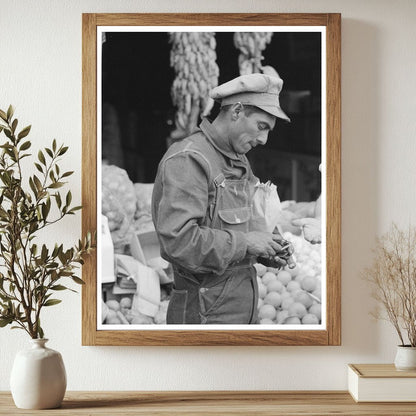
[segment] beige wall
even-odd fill
[[[359,271],[368,264],[375,235],[386,230],[392,219],[403,226],[416,220],[415,164],[416,146],[415,101],[416,33],[416,3],[412,0],[284,0],[227,0],[180,0],[135,1],[131,0],[37,0],[0,0],[0,109],[13,102],[22,124],[33,124],[31,137],[35,147],[49,144],[54,137],[70,145],[70,150],[63,164],[77,171],[70,183],[76,200],[80,199],[81,165],[81,12],[342,12],[342,347],[205,347],[193,348],[171,347],[81,347],[81,297],[71,293],[64,294],[64,303],[46,312],[44,322],[51,346],[63,354],[68,374],[68,390],[105,390],[318,389],[346,389],[346,363],[392,362],[397,340],[388,324],[373,321],[368,314],[372,304],[367,286],[358,278]],[[15,351],[27,346],[27,338],[22,332],[0,329],[0,390],[8,390],[8,379]],[[80,234],[80,217],[75,217],[60,228],[60,235],[45,235],[48,242],[58,239],[69,244]]]

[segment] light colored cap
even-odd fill
[[[239,102],[244,105],[250,105],[255,106],[268,113],[274,116],[290,122],[290,118],[283,111],[280,106],[279,99],[279,95],[283,85],[282,79],[278,76],[272,76],[264,74],[257,73],[253,74],[243,75],[216,87],[210,92],[210,97],[221,103],[221,107]]]

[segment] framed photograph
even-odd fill
[[[82,345],[287,345],[341,345],[340,288],[341,178],[340,159],[341,137],[340,70],[340,14],[83,14],[82,66],[83,98],[83,178],[82,182],[83,232],[97,229],[97,251],[83,265],[82,318]]]

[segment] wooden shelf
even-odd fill
[[[30,415],[43,414],[48,416],[63,415],[77,416],[82,415],[107,415],[116,416],[139,415],[166,415],[173,416],[196,415],[206,416],[245,415],[275,416],[312,415],[316,416],[335,415],[351,415],[386,416],[415,415],[415,403],[356,403],[346,391],[244,391],[232,392],[228,391],[192,392],[130,392],[67,392],[61,408],[43,411],[17,409],[9,392],[0,392],[0,415]]]

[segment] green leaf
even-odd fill
[[[33,175],[34,184],[35,184],[38,191],[41,191],[42,190],[42,186],[41,182],[37,176],[35,175]]]
[[[35,185],[32,177],[29,178],[29,183],[30,187],[36,198],[38,193],[37,189]]]
[[[14,133],[18,124],[18,119],[14,119],[16,120],[13,120],[12,124],[11,128],[12,126],[12,132]]]
[[[31,253],[32,251],[33,256],[36,256],[37,252],[37,246],[38,245],[34,244],[30,247]]]
[[[44,243],[42,246],[41,254],[41,258],[42,262],[45,262],[48,255],[48,251],[46,246]]]
[[[23,151],[29,149],[31,146],[31,142],[29,141],[27,141],[23,143],[20,147],[20,151]]]
[[[35,162],[35,164],[34,162],[35,166],[39,172],[40,171],[42,173],[43,173],[43,169],[41,165],[39,163]]]
[[[61,285],[57,284],[59,285],[55,285],[50,288],[52,290],[60,291],[69,289],[65,286]]]
[[[7,121],[7,114],[2,110],[0,110],[0,118],[4,120],[6,123]]]
[[[52,158],[53,158],[53,151],[52,153],[51,149],[47,148],[45,148],[46,153]]]
[[[12,322],[13,322],[13,318],[9,317],[5,318],[0,318],[0,327],[4,327],[8,325]]]
[[[47,196],[49,194],[45,191],[41,191],[39,194],[39,198],[41,199]]]
[[[62,147],[59,152],[58,156],[60,156],[66,153],[68,149],[68,147]]]
[[[49,299],[42,305],[46,307],[47,306],[52,306],[58,304],[62,302],[62,300],[56,299]]]
[[[76,206],[72,208],[71,208],[70,212],[74,212],[79,210],[82,209],[82,206]]]
[[[41,205],[42,214],[42,218],[46,221],[48,215],[50,210],[50,205],[49,205],[45,203]]]
[[[67,171],[69,172],[66,172],[60,177],[63,178],[67,177],[73,174],[75,172],[73,171]]]
[[[0,145],[0,148],[5,148],[3,149],[10,148],[10,150],[13,146],[12,145],[8,143],[3,143],[5,144]],[[4,127],[3,127],[4,129],[6,128]]]
[[[46,166],[46,161],[43,153],[40,149],[38,153],[38,158],[41,163]]]
[[[2,182],[7,186],[11,185],[10,184],[10,178],[6,171],[3,175],[1,175]]]
[[[37,231],[39,227],[39,224],[35,221],[36,222],[31,222],[29,226],[29,231],[32,235],[35,231]]]
[[[62,204],[62,202],[61,197],[59,193],[57,193],[54,195],[55,197],[58,208],[61,208]]]
[[[10,105],[7,111],[7,121],[9,121],[10,123],[12,116],[13,118],[14,110],[14,109],[12,105]]]
[[[57,256],[58,252],[58,248],[59,248],[56,242],[52,253],[51,255],[53,259],[54,258]]]
[[[82,285],[86,284],[85,283],[83,280],[76,276],[72,276],[72,280],[76,283]]]
[[[67,207],[71,204],[72,200],[72,196],[71,191],[68,191],[67,195],[66,196],[66,205]]]
[[[31,129],[31,126],[30,125],[28,126],[21,130],[22,131],[18,134],[18,138],[19,140],[27,136],[29,133]]]
[[[52,148],[54,153],[55,151],[56,153],[56,148],[57,144],[56,143],[56,139],[53,139]]]
[[[66,184],[63,182],[57,182],[53,183],[47,187],[53,189],[60,188]]]
[[[10,130],[6,128],[4,130],[4,134],[5,134],[7,138],[12,139],[12,134]]]
[[[38,328],[38,332],[39,338],[44,338],[44,332],[39,323]]]
[[[61,263],[64,264],[65,264],[67,259],[66,258],[65,253],[61,250],[59,250],[58,253],[58,257]]]

